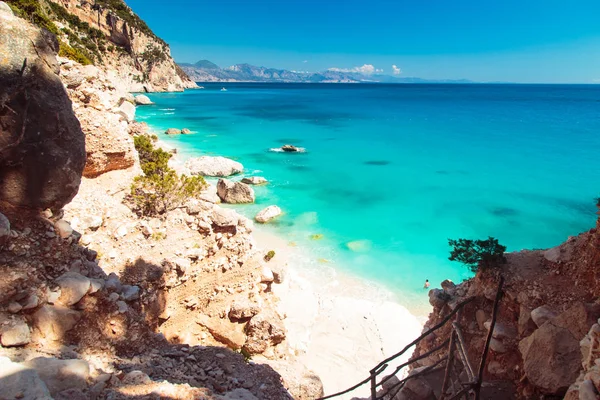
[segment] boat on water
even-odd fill
[[[223,92],[227,91],[228,90],[224,87],[220,90]]]

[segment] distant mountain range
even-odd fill
[[[180,63],[179,65],[191,79],[197,82],[257,82],[322,83],[366,83],[370,82],[383,83],[472,83],[467,80],[431,80],[409,77],[401,77],[379,74],[366,74],[358,72],[347,72],[331,70],[320,72],[302,72],[254,66],[249,64],[237,64],[229,67],[223,68],[207,60],[201,60],[194,64]]]

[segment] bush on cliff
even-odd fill
[[[484,269],[498,266],[506,262],[504,255],[507,246],[500,245],[497,239],[489,237],[485,240],[477,240],[461,239],[455,240],[449,239],[449,244],[452,248],[449,260],[461,262],[470,268],[472,272],[477,272],[480,268]]]
[[[83,65],[88,65],[92,64],[91,60],[79,49],[72,47],[60,40],[59,47],[59,51],[58,55],[61,57],[64,57],[79,63]]]
[[[43,28],[57,35],[59,34],[58,28],[49,17],[48,14],[41,5],[39,0],[5,0],[16,15],[41,28]]]
[[[184,175],[179,175],[173,170],[168,167],[168,162],[172,155],[159,148],[155,148],[150,136],[142,135],[134,138],[134,143],[139,154],[141,167],[145,175],[136,177],[131,187],[130,199],[136,211],[141,215],[154,216],[162,214],[182,206],[189,199],[197,196],[207,186],[204,178],[200,176],[189,177]]]

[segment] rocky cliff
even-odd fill
[[[442,288],[430,291],[430,302],[434,308],[424,329],[434,326],[463,300],[474,299],[463,310],[460,320],[471,361],[479,362],[488,330],[497,283],[500,275],[505,276],[504,294],[500,306],[497,325],[494,330],[484,378],[485,384],[512,388],[512,398],[527,399],[571,399],[594,399],[600,392],[600,376],[598,370],[600,359],[598,336],[600,312],[600,218],[596,228],[568,240],[560,246],[542,251],[523,251],[506,255],[507,263],[497,268],[478,272],[475,277],[458,285],[448,281],[442,283]],[[448,338],[449,333],[448,329],[430,335],[417,346],[414,356],[426,353]],[[430,365],[446,354],[442,352],[428,357],[421,361],[421,366]]]
[[[128,92],[179,91],[196,86],[174,62],[171,56],[169,46],[161,39],[121,0],[99,0],[95,1],[79,0],[9,0],[8,3],[18,15],[27,19],[55,34],[60,42],[60,55],[83,64],[93,64],[114,74],[119,86]]]
[[[0,184],[0,399],[116,399],[149,398],[225,400],[242,399],[313,399],[323,394],[320,379],[297,362],[287,342],[282,315],[276,311],[277,299],[270,288],[285,279],[274,260],[265,261],[265,252],[254,244],[251,222],[231,209],[220,208],[214,190],[193,194],[198,198],[157,218],[142,218],[132,211],[126,197],[136,176],[140,174],[139,157],[133,145],[132,135],[146,135],[144,126],[134,122],[136,99],[118,85],[119,77],[107,66],[84,65],[56,55],[60,45],[55,36],[18,17],[0,0]]]
[[[47,208],[60,209],[74,197],[78,189],[85,161],[84,136],[79,122],[73,112],[71,103],[59,77],[59,66],[55,55],[58,48],[58,42],[52,34],[36,28],[13,16],[3,3],[4,8],[0,10],[0,202],[6,207],[37,210]]]

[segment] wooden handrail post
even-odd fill
[[[474,384],[473,388],[475,392],[475,400],[480,400],[480,393],[486,361],[487,355],[495,326],[498,312],[499,304],[503,294],[502,290],[504,282],[504,278],[505,277],[501,276],[496,295],[494,302],[493,309],[492,319],[490,327],[482,354],[478,373],[477,380]]]
[[[377,395],[376,380],[377,374],[375,370],[372,370],[371,373],[371,400],[377,400]]]
[[[444,400],[448,386],[450,377],[450,373],[453,361],[454,361],[454,357],[455,337],[454,330],[452,330],[451,333],[449,348],[448,353],[448,358],[446,367],[444,377],[440,398],[440,400]]]

